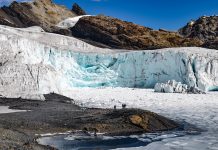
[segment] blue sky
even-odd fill
[[[102,14],[115,17],[138,24],[150,27],[156,29],[161,28],[171,30],[176,30],[183,26],[192,19],[196,19],[201,16],[206,15],[218,15],[218,0],[54,0],[56,3],[64,5],[70,8],[74,2],[78,3],[82,7],[90,14],[96,15],[97,14]],[[0,0],[0,4],[6,2],[13,0]],[[23,1],[19,0],[17,1]]]
[[[206,15],[214,15],[214,14],[218,15],[218,0],[55,0],[56,3],[67,5],[70,9],[73,2],[75,2],[82,6],[89,14],[104,14],[110,16],[116,17],[121,19],[139,24],[157,29],[161,28],[171,30],[176,30],[184,25],[192,19],[195,19],[201,16]]]

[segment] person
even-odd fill
[[[94,136],[97,137],[97,129],[94,129]]]
[[[125,109],[127,105],[126,104],[122,104],[122,109]]]

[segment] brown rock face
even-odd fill
[[[189,22],[188,24],[179,30],[179,33],[185,37],[192,38],[196,38],[202,41],[204,41],[203,47],[218,49],[218,16],[210,16],[208,17],[200,17],[198,20]]]
[[[74,3],[72,9],[72,11],[76,14],[80,16],[81,15],[86,15],[86,13],[78,4]]]
[[[155,129],[161,130],[159,131],[163,130],[167,130],[167,128],[175,128],[176,124],[171,124],[173,123],[169,121],[171,120],[165,120],[167,119],[163,117],[151,112],[147,112],[145,113],[133,115],[129,117],[130,121],[132,124],[137,126],[143,129],[147,132],[151,132],[158,131]]]
[[[153,49],[173,47],[197,46],[201,45],[201,41],[194,39],[184,38],[175,32],[170,32],[162,30],[157,31],[141,26],[128,22],[122,21],[118,19],[110,17],[102,16],[93,16],[89,17],[85,17],[81,18],[77,24],[72,28],[72,35],[76,37],[80,38],[92,44],[97,45],[105,45],[105,47],[115,48],[120,49],[134,49],[138,50],[143,49]]]
[[[14,2],[8,7],[5,6],[0,9],[0,24],[16,27],[21,27],[40,26],[45,30],[51,32],[52,32],[53,25],[54,26],[61,21],[67,18],[76,16],[76,14],[66,8],[62,6],[57,5],[52,2],[52,0],[36,0],[33,2],[26,2],[20,3]]]

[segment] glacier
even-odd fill
[[[141,88],[153,88],[156,83],[163,83],[169,80],[175,80],[189,86],[193,86],[205,91],[218,90],[218,51],[195,47],[170,48],[155,50],[135,51],[104,49],[93,46],[74,38],[45,32],[39,27],[34,27],[26,29],[14,28],[1,25],[0,28],[0,95],[7,97],[18,97],[36,99],[43,99],[43,94],[54,92],[65,96],[66,91],[76,87],[90,87],[94,88],[105,87],[118,87]]]

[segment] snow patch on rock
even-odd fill
[[[88,16],[92,16],[90,15],[81,15],[83,16],[78,16],[66,19],[57,24],[56,26],[62,28],[67,28],[67,29],[75,26],[77,22],[78,22],[80,18]]]

